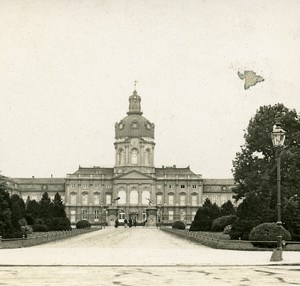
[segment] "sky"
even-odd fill
[[[115,162],[114,147],[114,124],[126,116],[129,104],[128,99],[134,89],[134,81],[138,80],[137,91],[142,99],[141,104],[144,116],[155,124],[155,167],[167,166],[189,167],[196,173],[206,178],[232,178],[232,162],[244,141],[243,135],[250,119],[260,106],[281,103],[300,112],[299,86],[300,62],[300,1],[283,0],[258,1],[222,0],[215,1],[155,0],[148,1],[44,0],[28,1],[1,0],[0,5],[0,167],[1,174],[12,177],[63,177],[76,171],[79,165],[113,167]],[[266,80],[246,90],[242,87],[244,83],[236,73],[251,69]]]

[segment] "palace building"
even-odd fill
[[[155,127],[154,123],[145,118],[141,110],[141,98],[135,90],[129,98],[129,109],[126,116],[115,124],[115,160],[114,167],[104,168],[98,166],[90,167],[80,167],[73,173],[69,174],[64,178],[14,178],[12,192],[18,194],[26,201],[28,197],[32,200],[39,200],[44,192],[47,192],[52,199],[57,191],[65,202],[67,215],[73,224],[82,219],[86,219],[93,223],[101,223],[107,219],[105,215],[108,209],[113,205],[118,209],[118,216],[120,223],[125,219],[134,218],[139,222],[146,221],[146,210],[149,205],[158,209],[157,213],[166,224],[176,220],[183,220],[190,224],[199,207],[208,198],[219,206],[232,199],[234,183],[233,179],[205,179],[199,174],[195,174],[189,167],[179,168],[175,165],[169,166],[155,167],[154,163],[155,153]]]

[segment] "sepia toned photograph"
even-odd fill
[[[300,2],[295,0],[268,0],[262,1],[212,0],[0,0],[0,284],[5,286],[34,285],[42,286],[163,285],[200,285],[227,286],[300,285],[300,85]]]

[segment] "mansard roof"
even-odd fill
[[[234,185],[235,183],[234,179],[232,178],[229,178],[225,179],[203,179],[203,184],[206,185]]]
[[[38,178],[32,177],[34,178],[14,178],[14,181],[18,184],[64,184],[65,182],[65,178]]]
[[[201,179],[201,175],[198,175],[191,171],[189,166],[185,168],[178,168],[174,165],[175,166],[169,167],[155,168],[155,173],[156,177],[173,177],[178,176],[178,178],[188,178],[186,177],[192,178]]]
[[[78,170],[72,174],[77,175],[99,175],[103,174],[104,175],[108,175],[112,176],[113,174],[113,168],[106,168],[97,166],[89,167],[83,167],[79,166]]]

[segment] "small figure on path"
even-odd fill
[[[127,222],[128,224],[126,217],[124,220],[124,226],[126,229],[127,226]]]
[[[116,229],[119,225],[119,223],[118,219],[116,219],[115,223],[115,227]]]
[[[129,218],[129,223],[128,225],[131,229],[132,225],[132,220],[133,219]]]
[[[137,222],[135,217],[133,220],[133,226],[136,227],[137,226]]]
[[[147,222],[147,218],[143,223],[143,226],[144,228]]]

